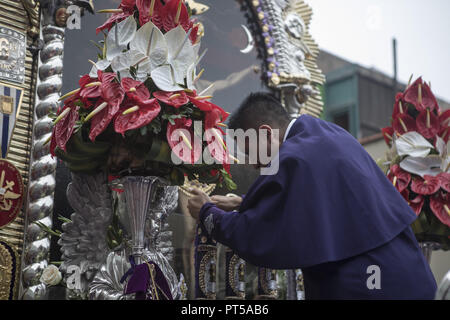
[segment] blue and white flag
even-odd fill
[[[6,158],[8,152],[11,139],[14,128],[15,127],[16,119],[20,109],[20,105],[22,101],[23,93],[23,89],[15,87],[2,83],[0,83],[0,129],[1,137],[0,142],[2,158]]]

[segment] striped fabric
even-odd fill
[[[10,143],[13,130],[15,125],[16,119],[19,109],[19,105],[21,101],[23,90],[1,84],[0,85],[0,97],[11,97],[13,102],[12,105],[12,113],[6,112],[9,110],[4,110],[0,104],[0,130],[1,135],[0,142],[1,148],[2,158],[6,158]],[[0,98],[0,103],[5,99]]]

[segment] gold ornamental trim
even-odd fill
[[[0,300],[11,300],[15,299],[18,285],[19,269],[18,265],[19,261],[19,256],[14,248],[6,242],[0,240]]]

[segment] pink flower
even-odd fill
[[[414,179],[413,180],[411,184],[411,190],[416,193],[420,195],[432,195],[436,193],[440,188],[441,186],[440,179],[437,177],[430,176],[425,174],[424,179],[418,177]]]
[[[192,119],[180,118],[174,120],[175,124],[168,123],[167,128],[167,140],[169,145],[176,156],[184,162],[189,164],[193,164],[198,161],[201,155],[202,151],[201,137],[197,139],[194,138],[194,131],[192,127]]]
[[[437,101],[430,88],[427,83],[423,83],[421,76],[410,86],[406,90],[404,93],[404,100],[409,103],[415,106],[418,111],[422,111],[428,108],[431,111],[439,111],[439,107]]]
[[[159,91],[153,93],[153,96],[159,100],[160,101],[175,108],[179,108],[189,102],[189,100],[185,92],[183,91],[171,92]]]
[[[432,112],[428,109],[425,109],[421,111],[416,120],[416,124],[418,132],[424,137],[428,139],[433,139],[438,133],[440,129],[440,127],[439,118]]]
[[[405,113],[404,114],[400,114],[394,119],[393,124],[393,128],[397,133],[402,134],[412,131],[416,131],[416,121],[412,117]]]
[[[390,169],[390,171],[388,175],[388,178],[393,184],[400,193],[401,193],[408,187],[411,180],[411,175],[407,172],[401,169],[399,165],[393,165]]]
[[[445,194],[441,192],[440,192],[430,198],[430,207],[435,216],[444,224],[450,227],[450,193]]]
[[[442,172],[437,176],[440,181],[441,187],[445,191],[450,193],[450,173]]]

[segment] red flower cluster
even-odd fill
[[[407,132],[415,131],[419,133],[425,138],[434,143],[438,135],[447,143],[450,136],[450,110],[441,113],[437,101],[428,84],[423,82],[420,77],[402,93],[397,94],[393,112],[391,126],[381,129],[387,145],[391,144],[393,134],[401,135]]]
[[[204,127],[205,135],[207,139],[208,147],[212,157],[224,165],[229,162],[228,153],[225,142],[221,137],[225,134],[219,126],[223,122],[228,118],[228,114],[223,109],[207,100],[202,97],[197,96],[196,91],[188,93],[183,91],[175,92],[166,92],[160,91],[153,94],[159,101],[171,106],[178,108],[190,102],[204,113]],[[175,153],[184,161],[190,163],[194,163],[200,158],[201,152],[201,144],[194,137],[194,131],[192,127],[192,121],[183,118],[175,120],[175,124],[168,124],[167,133],[167,139],[170,146]],[[192,149],[191,154],[183,154],[186,150],[177,146],[185,139],[190,140],[189,144]],[[178,136],[173,140],[173,133],[178,129],[186,130],[190,135]],[[223,166],[229,173],[229,166]]]
[[[405,199],[416,214],[419,215],[422,211],[427,195],[430,200],[430,209],[440,221],[450,227],[450,173],[441,173],[435,177],[433,176],[426,175],[422,178],[418,176],[412,177],[411,174],[403,170],[397,165],[393,165],[390,169],[388,176],[389,179]],[[415,197],[411,197],[413,191]]]
[[[416,131],[431,143],[437,147],[437,137],[441,137],[447,144],[450,136],[450,110],[443,112],[440,111],[437,101],[428,84],[423,82],[420,77],[402,93],[397,94],[394,107],[391,126],[381,130],[388,145],[392,145],[392,140],[394,133],[399,136],[411,131]],[[450,227],[450,173],[443,172],[436,176],[425,175],[424,177],[411,174],[401,168],[397,163],[390,167],[388,177],[395,187],[402,195],[416,214],[420,215],[423,210],[429,210],[444,224]]]
[[[67,142],[68,142],[74,130],[76,123],[79,119],[79,108],[77,102],[90,112],[83,120],[85,122],[91,121],[89,136],[90,140],[94,142],[97,136],[103,132],[113,120],[116,133],[124,134],[128,130],[140,128],[150,123],[159,113],[161,108],[156,99],[151,99],[149,91],[143,83],[129,78],[123,78],[120,84],[115,73],[105,73],[98,71],[98,78],[91,78],[87,75],[83,76],[79,81],[80,89],[76,90],[69,98],[65,100],[65,104],[61,111],[59,112],[56,125],[54,126],[50,148],[51,154],[54,155],[54,150],[56,146],[65,151]]]
[[[181,25],[187,33],[191,29],[190,39],[193,44],[197,42],[198,27],[193,20],[190,19],[187,8],[183,0],[166,0],[164,6],[160,0],[122,0],[122,2],[117,9],[105,23],[96,29],[97,33],[105,29],[109,31],[115,24],[138,12],[139,18],[139,23],[141,26],[150,21],[158,27],[163,32],[167,32],[179,25]]]
[[[50,148],[52,156],[56,147],[66,151],[66,146],[74,131],[76,124],[80,119],[80,108],[89,113],[82,119],[83,123],[90,122],[89,139],[94,142],[97,136],[101,134],[113,122],[115,132],[124,135],[126,131],[141,128],[147,125],[160,114],[161,109],[160,102],[178,109],[189,103],[201,110],[204,115],[204,129],[211,156],[221,163],[228,163],[228,153],[225,142],[221,137],[225,134],[218,126],[227,119],[228,115],[223,109],[207,100],[203,97],[199,97],[195,91],[187,93],[185,91],[173,92],[158,91],[153,93],[154,99],[144,83],[130,78],[123,78],[119,84],[116,73],[105,73],[98,70],[98,78],[92,78],[88,75],[83,76],[79,82],[80,88],[75,91],[65,100],[65,104],[58,114],[57,122],[54,126]],[[201,140],[195,139],[191,119],[184,118],[174,119],[175,124],[167,123],[167,139],[170,146],[185,163],[195,163],[200,157],[202,150]],[[181,142],[186,142],[187,136],[179,135],[179,139],[175,141],[171,139],[173,132],[178,129],[183,129],[188,131],[191,140],[188,144],[192,151],[188,153],[177,145]]]

